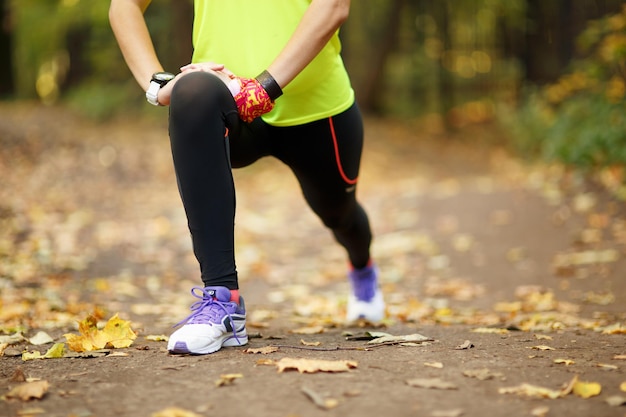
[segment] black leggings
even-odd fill
[[[231,168],[244,167],[265,156],[274,156],[291,168],[298,180],[305,198],[312,209],[333,233],[336,239],[346,250],[351,264],[356,268],[364,267],[369,262],[369,250],[372,237],[367,215],[355,198],[355,192],[363,142],[363,128],[360,112],[355,104],[346,111],[333,117],[298,126],[278,127],[269,125],[259,118],[248,125],[239,119],[233,98],[226,86],[213,74],[202,72],[194,72],[180,78],[173,89],[170,108],[169,131],[174,164],[180,193],[187,217],[195,255],[199,262],[203,281],[206,286],[224,286],[237,290],[238,284],[234,253],[235,192]]]

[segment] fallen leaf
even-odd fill
[[[237,373],[231,373],[229,374],[221,374],[219,380],[215,381],[215,385],[218,387],[231,385],[234,384],[235,380],[241,378],[243,378],[243,374]]]
[[[309,327],[305,327],[292,330],[291,329],[291,333],[298,334],[308,335],[315,334],[319,334],[324,332],[324,327],[322,326],[311,326]]]
[[[552,336],[539,334],[534,334],[534,337],[538,340],[553,340]]]
[[[623,381],[620,385],[620,390],[624,392],[626,392],[626,380],[624,383]]]
[[[411,343],[419,343],[429,341],[433,341],[434,339],[416,333],[414,334],[403,335],[395,336],[391,335],[378,337],[366,343],[369,344],[375,345],[378,344],[388,344]]]
[[[529,348],[531,349],[544,351],[555,350],[555,349],[549,346],[543,345],[539,345],[537,346],[533,346]]]
[[[58,343],[54,344],[43,356],[39,351],[27,352],[22,352],[22,360],[24,361],[37,359],[41,359],[62,358],[65,352],[65,347],[64,343]]]
[[[102,330],[97,329],[97,318],[91,315],[79,323],[79,329],[80,335],[70,334],[65,334],[68,345],[71,350],[78,352],[83,352],[96,350],[106,348],[123,348],[131,346],[137,336],[130,326],[130,321],[122,320],[116,314],[109,319]]]
[[[464,350],[469,349],[474,347],[474,345],[471,341],[467,340],[460,345],[455,347],[456,350]]]
[[[585,399],[595,396],[600,395],[602,388],[600,384],[595,382],[587,382],[577,381],[573,387],[573,393],[578,396]]]
[[[320,360],[297,358],[283,358],[276,363],[279,373],[290,369],[294,369],[301,373],[332,372],[345,372],[357,367],[357,361],[339,360],[334,361],[328,360]]]
[[[107,357],[129,357],[130,355],[129,353],[125,352],[113,352],[109,354],[108,353]]]
[[[416,378],[405,381],[409,386],[423,388],[433,389],[454,390],[458,389],[456,384],[444,381],[438,378]]]
[[[471,332],[475,333],[494,334],[508,334],[509,332],[510,331],[504,328],[492,328],[482,327],[480,328],[476,328],[471,330]]]
[[[264,365],[275,366],[276,364],[276,362],[274,360],[270,359],[260,359],[256,361],[256,365]]]
[[[426,362],[422,365],[429,367],[437,368],[440,369],[444,367],[443,363],[439,362]]]
[[[308,342],[302,339],[301,338],[300,342],[302,345],[307,346],[311,346],[313,347],[322,345],[320,344],[322,343],[318,341],[312,342]]]
[[[615,395],[607,398],[606,397],[606,402],[611,406],[616,407],[624,405],[626,405],[626,397],[619,395]]]
[[[599,362],[596,366],[604,370],[615,370],[619,369],[619,367],[615,365],[600,363]]]
[[[33,345],[41,345],[51,343],[54,341],[51,336],[49,336],[46,332],[40,331],[39,331],[36,335],[29,339],[29,343]]]
[[[152,414],[151,417],[202,417],[202,416],[191,411],[190,411],[175,407],[171,407]]]
[[[626,355],[616,355],[612,358],[615,360],[626,360]]]
[[[14,387],[10,392],[6,394],[6,398],[14,398],[18,399],[22,401],[28,401],[32,399],[41,399],[47,392],[49,388],[49,383],[44,380],[39,381],[27,382]]]
[[[169,339],[169,337],[165,335],[149,335],[145,337],[146,340],[155,341],[163,341],[167,342]]]
[[[575,362],[574,360],[566,359],[555,359],[553,362],[556,364],[564,364],[567,366],[574,364],[575,364]]]
[[[486,368],[481,369],[463,371],[463,375],[467,377],[475,378],[481,380],[488,380],[496,378],[502,378],[505,376],[501,373],[497,372],[492,372]]]
[[[255,354],[267,354],[275,352],[279,350],[279,348],[275,346],[263,346],[265,347],[255,348],[248,348],[244,350],[244,353]]]
[[[302,387],[301,389],[304,394],[318,407],[324,410],[328,410],[336,407],[339,403],[337,399],[331,398],[324,398],[319,394],[307,387]]]
[[[521,384],[517,386],[501,388],[497,391],[501,394],[514,394],[534,398],[542,398],[555,399],[564,397],[568,395],[572,392],[574,385],[578,382],[578,378],[576,375],[565,387],[559,390],[555,390],[526,383]]]
[[[534,417],[544,417],[548,414],[549,410],[549,407],[545,406],[539,406],[541,407],[537,407],[532,410],[531,411],[531,415]]]

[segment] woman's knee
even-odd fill
[[[220,102],[225,94],[228,94],[228,90],[221,80],[216,76],[206,72],[193,72],[183,76],[177,81],[172,90],[172,94],[171,103],[174,108],[192,106],[196,107],[203,106],[216,107]]]

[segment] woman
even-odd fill
[[[346,251],[350,264],[348,274],[353,290],[349,296],[347,319],[378,321],[383,318],[385,307],[378,285],[376,269],[370,258],[371,231],[366,213],[356,199],[355,194],[363,141],[362,121],[346,71],[341,60],[338,30],[349,14],[350,0],[196,0],[193,35],[194,51],[192,62],[175,75],[164,71],[156,55],[143,15],[151,0],[111,0],[109,16],[112,28],[128,66],[151,104],[169,107],[169,132],[176,175],[192,238],[194,252],[199,262],[203,287],[192,288],[192,294],[200,300],[192,305],[192,313],[170,337],[167,349],[173,353],[208,354],[227,346],[239,346],[247,343],[244,302],[240,295],[234,256],[234,232],[235,198],[232,169],[249,165],[261,157],[273,156],[289,166],[299,182],[306,201]]]

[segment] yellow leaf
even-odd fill
[[[239,373],[235,374],[224,374],[220,375],[220,377],[215,383],[216,386],[219,387],[223,386],[232,385],[236,379],[243,378],[243,375]]]
[[[440,369],[444,367],[443,363],[439,362],[426,362],[422,365],[426,366]]]
[[[80,335],[68,334],[64,335],[71,350],[78,352],[92,351],[105,348],[122,348],[131,346],[134,340],[137,336],[130,326],[130,321],[121,320],[116,313],[105,325],[102,331],[97,328],[97,318],[91,315],[79,323],[79,329]]]
[[[65,344],[63,343],[56,343],[45,353],[44,358],[61,358],[64,356],[65,350]]]
[[[30,352],[23,352],[22,355],[22,360],[24,361],[38,359],[43,359],[43,355],[38,351],[33,351],[32,353]]]
[[[276,363],[279,373],[289,369],[295,369],[301,373],[332,372],[344,372],[357,367],[357,361],[339,360],[336,361],[326,360],[298,359],[294,358],[283,358]]]
[[[575,364],[575,361],[568,359],[555,359],[554,362],[556,364],[564,364],[567,366],[572,365],[570,364]]]
[[[203,417],[191,411],[186,410],[179,408],[174,407],[170,407],[155,413],[153,413],[151,417]]]
[[[302,345],[307,346],[311,346],[313,347],[322,345],[320,344],[322,343],[318,341],[312,342],[308,342],[302,339],[301,338],[300,342]]]
[[[168,341],[169,339],[169,337],[165,335],[149,335],[145,337],[146,340],[155,341]]]
[[[292,330],[291,333],[298,334],[303,334],[307,335],[314,334],[319,334],[324,332],[324,330],[323,326],[313,326],[309,327],[305,327]]]
[[[549,346],[543,345],[540,345],[536,346],[530,347],[530,349],[546,351],[551,350],[555,350],[555,349]]]
[[[245,353],[256,354],[267,354],[275,352],[279,350],[279,348],[275,346],[264,346],[266,347],[256,348],[248,348],[244,350]]]
[[[620,385],[620,390],[624,392],[626,392],[626,380],[624,383],[623,381]]]
[[[103,332],[106,336],[107,341],[106,348],[109,344],[114,348],[125,348],[131,346],[137,336],[131,328],[130,325],[130,321],[120,319],[117,314],[109,320],[104,327]]]
[[[476,328],[471,330],[471,332],[475,333],[494,334],[508,334],[509,332],[507,329],[503,328],[488,328],[482,327],[480,328]]]
[[[32,399],[41,399],[47,392],[49,388],[49,383],[44,380],[36,381],[24,383],[19,385],[14,388],[8,393],[6,394],[6,398],[16,398],[22,401],[28,401]]]
[[[514,394],[534,398],[542,398],[555,399],[564,397],[568,395],[572,392],[573,388],[578,382],[578,378],[576,375],[565,387],[559,390],[555,390],[534,385],[526,383],[513,387],[501,388],[497,391],[501,394]]]
[[[586,399],[595,396],[599,395],[601,391],[601,384],[594,382],[585,382],[579,381],[574,384],[573,389],[574,394],[582,398]]]

